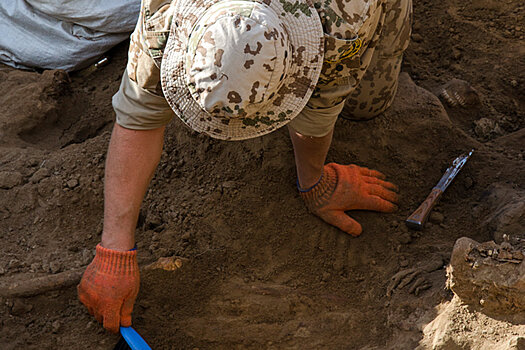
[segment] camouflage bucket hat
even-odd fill
[[[283,0],[199,0],[178,0],[176,6],[161,66],[161,79],[164,95],[176,115],[194,130],[223,140],[241,140],[264,135],[286,124],[303,109],[311,95],[319,77],[323,61],[323,32],[320,19],[310,0],[289,1]]]

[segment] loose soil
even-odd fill
[[[143,204],[137,230],[140,265],[145,266],[163,257],[179,256],[183,265],[171,272],[160,269],[143,270],[140,291],[133,315],[133,325],[155,349],[417,349],[472,349],[519,348],[524,345],[525,324],[503,317],[491,318],[460,304],[445,287],[446,269],[455,240],[465,235],[479,242],[492,240],[503,228],[486,223],[507,197],[490,196],[492,187],[521,192],[525,187],[525,9],[520,0],[415,0],[413,40],[407,52],[398,94],[392,107],[382,116],[367,122],[338,121],[328,161],[357,164],[380,170],[399,186],[402,197],[398,213],[351,212],[365,229],[359,238],[350,237],[308,213],[295,189],[295,173],[292,148],[285,129],[257,139],[240,142],[223,142],[196,134],[175,120],[168,128],[161,162]],[[34,73],[0,67],[0,282],[20,281],[85,267],[91,260],[102,229],[104,159],[114,117],[111,102],[126,64],[126,43],[108,53],[112,63],[100,69],[67,74],[53,71]],[[74,286],[25,298],[0,298],[0,349],[112,349],[119,338],[104,331],[77,300]],[[403,221],[424,199],[455,157],[473,148],[475,152],[438,204],[430,222],[422,232],[408,231]],[[443,85],[454,78],[465,80],[478,92],[481,103],[470,107],[450,107],[437,99]],[[418,270],[418,278],[408,283],[392,284],[394,275],[409,269]],[[435,334],[449,332],[463,342],[435,341]],[[513,228],[524,233],[523,225]]]

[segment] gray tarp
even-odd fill
[[[18,68],[33,69],[33,68],[74,70],[86,66],[112,47],[122,41],[128,39],[130,33],[134,28],[137,20],[140,7],[140,0],[0,0],[0,62]]]

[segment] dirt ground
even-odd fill
[[[520,315],[489,317],[474,307],[463,306],[445,286],[447,266],[455,240],[465,236],[481,242],[494,239],[506,229],[492,223],[498,209],[507,203],[512,194],[525,191],[525,7],[521,0],[414,0],[413,40],[406,54],[398,94],[392,108],[382,116],[367,122],[338,121],[328,161],[354,163],[380,170],[400,187],[401,201],[398,213],[351,212],[365,229],[360,238],[352,238],[308,213],[295,188],[295,173],[292,148],[285,128],[267,136],[243,142],[223,142],[196,134],[175,121],[168,127],[163,157],[144,202],[137,229],[139,262],[143,267],[162,257],[179,256],[183,265],[174,271],[154,269],[142,271],[141,289],[133,315],[133,325],[154,349],[492,349],[525,349],[525,323]],[[0,68],[0,284],[81,269],[91,261],[102,227],[104,158],[114,117],[110,97],[117,91],[126,61],[126,43],[109,52],[110,64],[101,69],[67,74],[51,71],[39,73]],[[112,349],[119,338],[104,331],[77,300],[75,286],[26,298],[0,298],[0,349]],[[472,148],[476,151],[439,202],[428,226],[422,232],[408,231],[403,221],[425,198],[454,158]],[[454,78],[465,80],[479,93],[479,105],[451,107],[438,99],[442,86]],[[417,269],[421,289],[414,282],[392,288],[392,276],[407,269]],[[525,233],[525,227],[513,225],[513,230]],[[523,203],[514,197],[514,209]]]

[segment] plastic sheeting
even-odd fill
[[[70,71],[82,68],[91,63],[116,44],[129,38],[129,34],[135,27],[140,8],[140,0],[6,0],[0,2],[0,62],[17,68],[32,69],[62,69]]]

